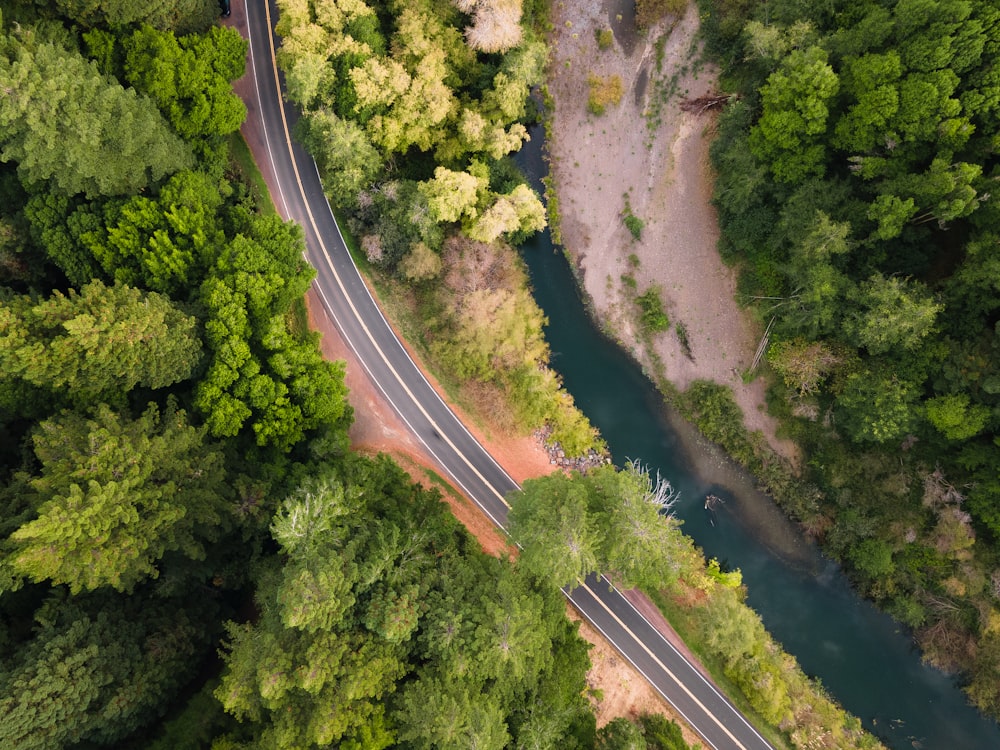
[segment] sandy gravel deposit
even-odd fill
[[[647,364],[650,360],[635,329],[634,296],[657,284],[672,328],[656,336],[654,346],[670,381],[683,391],[695,379],[709,379],[731,387],[751,430],[761,430],[776,449],[792,458],[795,447],[775,437],[776,424],[764,411],[764,382],[760,379],[745,383],[741,374],[750,367],[763,330],[734,302],[736,273],[722,263],[716,249],[719,233],[711,204],[712,176],[707,154],[715,116],[681,111],[680,103],[715,92],[715,70],[699,61],[697,8],[691,2],[683,18],[668,18],[646,32],[637,34],[625,0],[555,0],[553,8],[553,46],[549,90],[555,101],[553,136],[549,143],[551,170],[560,204],[562,241],[580,269],[585,288],[604,327]],[[621,77],[623,98],[598,117],[587,108],[590,76]],[[627,198],[632,214],[645,222],[637,242],[623,222]],[[615,41],[605,49],[598,48],[597,31],[612,29]],[[689,352],[685,350],[675,328],[678,322],[686,329]],[[636,292],[621,282],[624,273],[636,279]]]

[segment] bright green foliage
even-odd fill
[[[504,193],[485,183],[489,163],[517,150],[528,135],[522,122],[529,86],[539,80],[546,60],[544,43],[521,37],[520,2],[503,0],[468,7],[475,17],[499,13],[489,27],[494,31],[509,27],[519,32],[500,47],[506,51],[498,67],[482,64],[474,51],[477,37],[463,37],[457,14],[428,2],[392,6],[381,28],[371,7],[361,2],[341,0],[316,8],[296,0],[284,0],[278,31],[285,37],[279,62],[288,75],[290,96],[305,107],[303,133],[310,150],[317,155],[330,195],[340,206],[359,207],[369,240],[369,258],[392,269],[410,246],[396,241],[405,224],[414,222],[414,210],[387,219],[384,210],[367,212],[372,195],[363,192],[376,182],[393,155],[415,150],[434,154],[415,177],[434,223],[463,222],[463,232],[476,241],[491,242],[504,235],[524,236],[544,227],[545,213],[540,201],[526,186],[507,187]],[[483,35],[488,27],[476,21],[467,34]],[[441,243],[418,238],[435,250]]]
[[[0,101],[0,160],[17,162],[19,176],[27,183],[48,182],[57,191],[69,195],[83,193],[88,196],[133,194],[165,176],[191,165],[191,154],[182,141],[173,134],[151,101],[102,76],[94,63],[51,43],[27,44],[8,36],[0,60],[0,89],[17,92],[17,96],[4,96]]]
[[[48,300],[36,301],[26,297],[15,298],[0,306],[0,368],[5,379],[18,378],[34,385],[54,390],[67,389],[72,400],[84,403],[120,396],[138,385],[151,388],[161,388],[188,378],[199,362],[201,345],[195,330],[195,320],[185,315],[165,297],[124,286],[107,287],[97,280],[77,291],[71,289],[67,296],[57,292]]]
[[[190,677],[208,635],[198,614],[163,600],[125,602],[109,597],[68,599],[53,593],[35,615],[36,627],[33,638],[0,673],[0,745],[21,750],[53,750],[87,741],[114,746],[150,718],[162,712],[168,696]]]
[[[202,288],[202,300],[209,313],[204,335],[210,354],[208,370],[196,388],[195,405],[205,416],[210,432],[217,437],[235,437],[248,422],[259,445],[272,445],[286,451],[304,438],[306,431],[333,426],[343,435],[350,417],[343,380],[343,364],[323,361],[314,335],[298,340],[290,332],[285,318],[293,301],[305,293],[313,272],[302,258],[302,237],[300,228],[273,218],[252,217],[247,227],[247,234],[239,234],[220,254]]]
[[[215,26],[207,33],[176,37],[171,31],[158,31],[150,26],[145,26],[123,40],[125,77],[137,90],[153,99],[180,135],[187,139],[225,135],[238,130],[246,115],[245,105],[233,91],[229,83],[243,75],[247,44],[236,30]]]
[[[570,477],[560,473],[525,482],[523,488],[510,497],[511,510],[509,515],[511,535],[522,546],[521,563],[531,572],[561,586],[575,586],[591,573],[616,572],[627,585],[642,585],[658,589],[674,578],[682,565],[691,562],[693,552],[688,541],[679,533],[676,522],[665,514],[674,496],[670,484],[659,478],[654,482],[639,464],[631,464],[621,473],[611,466],[602,467],[583,476],[576,474]]]
[[[916,419],[915,409],[916,389],[912,383],[882,370],[867,370],[849,375],[845,380],[843,391],[837,399],[840,417],[838,421],[854,441],[865,443],[884,443],[900,439],[914,426]]]
[[[872,53],[850,60],[846,65],[840,80],[846,93],[858,100],[837,123],[833,143],[843,150],[853,152],[868,152],[874,149],[885,136],[887,125],[899,108],[898,82],[904,70],[897,50],[890,50],[883,54]]]
[[[660,287],[652,286],[636,298],[636,302],[640,310],[640,323],[643,330],[649,333],[660,333],[670,329],[670,320],[663,308]]]
[[[971,403],[968,394],[952,394],[929,399],[925,404],[929,421],[949,440],[965,440],[975,436],[983,430],[989,418],[989,411],[985,405]]]
[[[434,178],[419,185],[419,189],[426,199],[433,218],[440,222],[456,222],[464,215],[474,219],[478,213],[477,205],[480,201],[480,194],[487,187],[487,179],[485,175],[477,175],[466,172],[456,172],[439,165],[435,170]]]
[[[190,296],[190,287],[199,283],[226,242],[219,213],[224,201],[218,181],[206,173],[185,170],[175,174],[152,196],[139,195],[125,200],[100,200],[84,203],[53,194],[35,195],[29,201],[25,210],[33,235],[52,261],[75,283],[83,285],[95,277],[105,276],[122,283],[146,288],[180,297]]]
[[[139,285],[153,290],[177,295],[201,278],[225,241],[216,216],[223,199],[212,179],[203,173],[184,171],[172,176],[153,199],[139,195],[121,204],[113,202],[105,206],[103,222],[91,230],[80,233],[80,241],[92,254],[106,274],[121,283]],[[67,223],[80,225],[87,214],[79,210]]]
[[[781,68],[770,76],[766,85],[762,87],[763,113],[760,120],[751,133],[750,145],[755,155],[769,164],[776,179],[783,182],[798,182],[810,176],[823,174],[825,151],[822,138],[826,131],[829,113],[828,102],[838,91],[838,77],[828,63],[827,55],[820,47],[814,46],[804,50],[795,50],[786,59]]]
[[[893,239],[899,236],[908,222],[912,219],[917,210],[914,199],[910,197],[903,199],[889,193],[882,193],[875,198],[867,212],[867,218],[878,223],[878,227],[875,233],[875,238],[885,241]]]
[[[494,200],[466,230],[466,235],[471,239],[481,242],[494,242],[503,235],[512,235],[529,236],[544,228],[546,224],[546,216],[545,209],[538,197],[527,185],[519,184],[507,194],[496,195]]]
[[[152,404],[138,420],[129,420],[101,404],[90,419],[71,411],[41,423],[34,437],[34,448],[41,465],[41,474],[28,480],[37,517],[14,531],[6,545],[5,563],[20,577],[68,585],[73,593],[105,586],[128,591],[144,578],[157,575],[157,563],[166,551],[176,550],[192,558],[204,557],[204,542],[213,539],[226,524],[222,461],[219,451],[204,442],[204,430],[190,426],[184,413],[171,407],[161,416]]]
[[[875,275],[857,289],[857,299],[862,308],[844,321],[845,332],[858,347],[863,347],[872,355],[883,354],[890,351],[913,350],[919,346],[922,340],[934,331],[935,321],[943,306],[928,295],[919,284],[895,277],[887,278]]]

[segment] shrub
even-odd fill
[[[595,35],[599,49],[602,50],[606,50],[612,46],[614,39],[614,35],[612,29],[595,29]]]
[[[640,321],[642,328],[646,331],[654,333],[663,332],[669,329],[670,323],[668,316],[664,311],[659,288],[654,285],[636,299],[641,311]]]
[[[670,14],[681,16],[687,6],[687,0],[636,0],[636,26],[640,29],[647,29],[658,21]]]
[[[645,223],[638,217],[631,213],[627,213],[624,218],[624,224],[629,230],[634,240],[639,241],[641,238],[641,233]]]
[[[588,79],[590,90],[588,101],[588,110],[598,116],[604,113],[608,105],[618,105],[622,99],[623,91],[623,85],[620,76],[612,75],[605,78],[594,74],[589,74]]]

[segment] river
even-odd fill
[[[892,749],[983,750],[1000,748],[1000,727],[970,706],[953,678],[923,664],[908,632],[855,594],[836,563],[824,557],[784,516],[769,497],[755,490],[753,480],[667,408],[654,385],[621,349],[599,332],[587,314],[566,257],[554,250],[547,229],[522,247],[537,301],[550,321],[545,332],[553,354],[552,365],[579,406],[606,439],[616,465],[636,458],[665,475],[682,495],[675,509],[684,529],[706,553],[730,568],[740,568],[748,590],[748,602],[760,615],[766,627],[801,664],[806,673],[819,679],[831,695]],[[540,192],[545,166],[542,156],[543,131],[536,126],[517,159]],[[705,511],[704,500],[709,492],[723,499],[714,512]]]

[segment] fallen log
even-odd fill
[[[700,115],[709,110],[720,106],[736,96],[735,94],[709,94],[698,98],[681,100],[680,107],[683,111],[689,112],[693,112]]]

